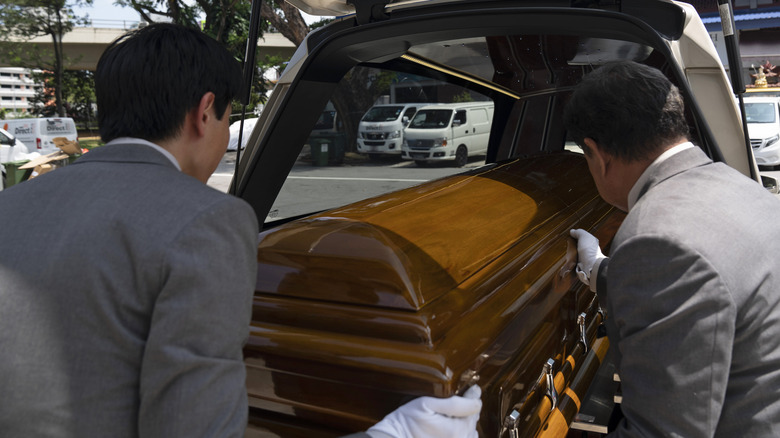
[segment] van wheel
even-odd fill
[[[462,167],[466,165],[468,161],[468,153],[467,149],[465,145],[461,145],[456,149],[455,164],[456,167]]]

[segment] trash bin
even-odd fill
[[[318,166],[325,166],[328,164],[329,150],[330,142],[326,139],[321,136],[312,136],[309,140],[312,161],[313,165]]]
[[[346,134],[342,132],[338,132],[336,133],[328,134],[324,137],[329,140],[330,144],[328,162],[331,165],[340,165],[344,163],[346,140]]]
[[[19,169],[19,167],[29,162],[29,160],[19,160],[21,161],[6,162],[1,164],[5,167],[6,176],[5,187],[9,187],[27,179],[30,175],[33,169]]]

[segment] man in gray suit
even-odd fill
[[[199,31],[169,24],[154,24],[126,35],[110,45],[100,59],[95,76],[101,137],[107,144],[88,153],[71,165],[0,192],[0,434],[4,437],[229,437],[243,437],[247,419],[247,400],[242,347],[248,335],[256,273],[257,218],[251,207],[241,200],[212,189],[205,184],[223,156],[228,145],[230,102],[241,86],[241,70],[226,50]],[[400,408],[368,432],[373,436],[472,436],[481,406],[478,387],[467,396],[445,399],[419,398]]]
[[[723,163],[713,163],[698,147],[687,141],[688,132],[681,94],[660,71],[635,62],[608,64],[589,74],[575,90],[564,117],[570,135],[581,146],[602,199],[629,213],[612,242],[610,258],[603,256],[596,238],[583,230],[572,230],[571,235],[578,239],[580,279],[596,291],[607,312],[607,330],[621,379],[624,417],[610,436],[622,437],[655,436],[705,437],[780,437],[780,255],[780,202],[759,185]]]

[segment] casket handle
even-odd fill
[[[507,416],[504,422],[504,426],[509,432],[509,438],[519,438],[518,424],[519,420],[520,414],[516,409],[513,409],[511,413]]]
[[[553,358],[549,358],[544,365],[544,373],[546,377],[547,387],[546,396],[550,398],[551,402],[551,411],[557,407],[558,403],[558,395],[557,391],[555,387],[554,378],[554,366],[555,362]]]
[[[586,326],[586,313],[584,312],[579,315],[577,319],[577,323],[579,327],[579,341],[583,346],[583,354],[587,353],[589,350],[589,346],[587,341]]]

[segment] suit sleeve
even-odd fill
[[[242,348],[248,337],[252,300],[256,279],[257,221],[250,207],[237,199],[226,198],[186,224],[167,250],[161,270],[162,289],[156,301],[142,363],[140,386],[139,435],[146,437],[197,437],[202,436],[243,437],[246,426],[248,411]]]
[[[709,437],[713,435],[717,426],[727,387],[735,325],[736,307],[729,292],[713,266],[700,254],[672,240],[658,236],[637,236],[623,243],[610,259],[607,283],[611,316],[620,336],[616,346],[622,357],[618,372],[621,377],[623,419],[611,437],[668,436]]]

